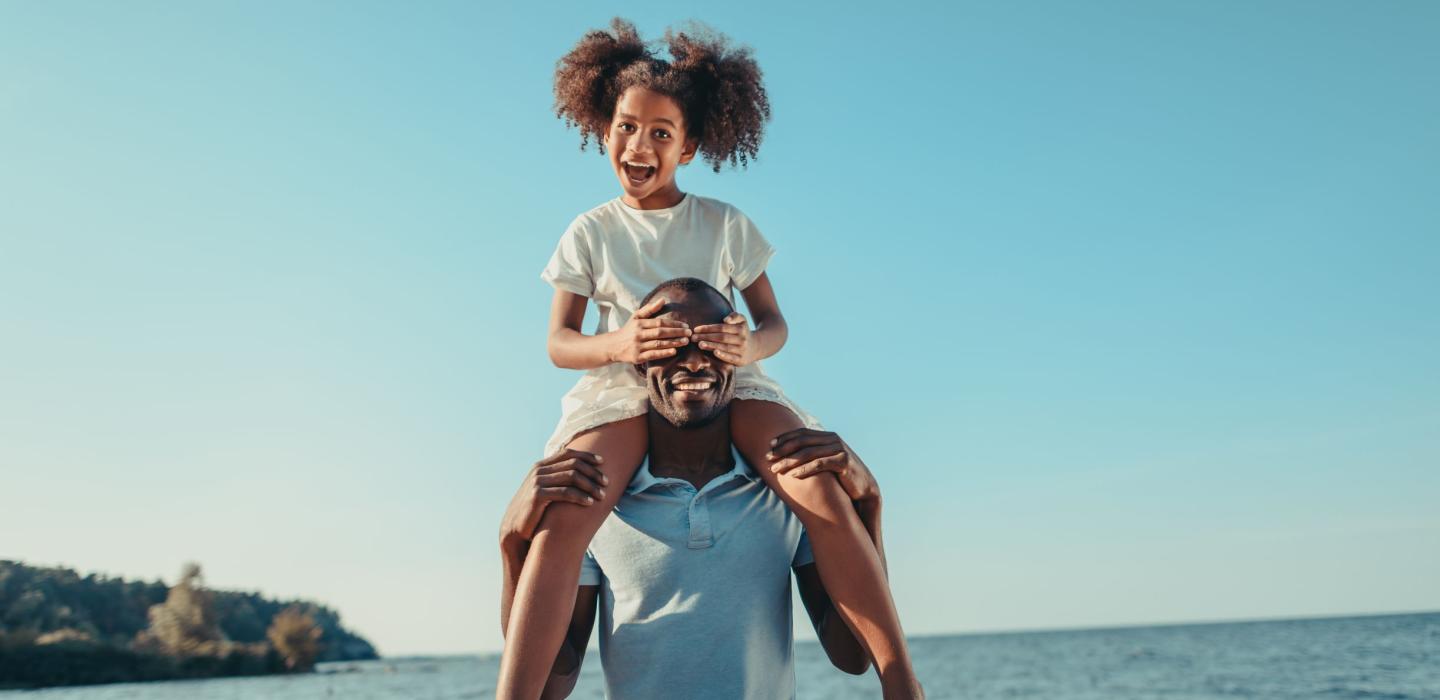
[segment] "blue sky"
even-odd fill
[[[742,207],[780,250],[769,271],[793,332],[768,369],[867,459],[886,492],[889,563],[906,630],[913,633],[1440,609],[1440,131],[1440,6],[1422,2],[893,4],[814,14],[772,3],[536,3],[500,10],[473,3],[0,3],[0,557],[148,578],[175,576],[183,560],[200,560],[214,585],[325,600],[388,653],[497,650],[497,518],[558,417],[558,398],[576,377],[547,363],[543,341],[550,292],[537,275],[569,220],[619,192],[604,160],[552,116],[553,63],[588,29],[625,15],[650,36],[695,17],[755,47],[775,109],[760,158],[747,172],[684,171],[680,186]]]

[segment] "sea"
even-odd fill
[[[918,637],[911,640],[912,658],[929,698],[1119,700],[1130,699],[1223,700],[1440,700],[1440,613]],[[315,674],[117,685],[0,692],[2,700],[205,700],[341,698],[359,700],[491,698],[498,668],[496,656],[455,656],[325,664]],[[833,700],[879,698],[875,673],[852,677],[830,666],[818,644],[796,644],[798,698]],[[604,689],[597,653],[590,653],[572,698],[603,699]]]

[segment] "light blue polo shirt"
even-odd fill
[[[600,586],[600,653],[609,698],[624,700],[660,698],[734,699],[795,698],[790,569],[814,562],[800,522],[736,452],[736,467],[696,489],[686,480],[652,476],[647,459],[593,539],[582,566],[579,585]]]

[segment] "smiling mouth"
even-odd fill
[[[629,182],[635,185],[641,185],[648,181],[653,176],[656,171],[656,166],[652,165],[627,162],[622,162],[622,167]]]
[[[709,378],[696,378],[686,377],[678,381],[671,381],[670,386],[675,398],[682,401],[694,401],[703,399],[705,393],[715,387],[717,379]]]

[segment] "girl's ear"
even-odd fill
[[[698,140],[688,137],[683,145],[681,155],[679,161],[680,165],[685,165],[691,162],[694,158],[698,150]]]

